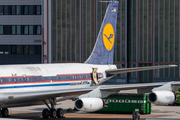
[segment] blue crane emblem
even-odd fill
[[[112,42],[111,43],[110,39],[113,38],[113,34],[110,34],[110,35],[108,38],[105,33],[104,35],[108,40],[111,44]]]

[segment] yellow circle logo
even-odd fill
[[[114,42],[114,31],[113,26],[109,23],[107,24],[106,24],[103,30],[103,41],[106,49],[109,51],[113,48]]]

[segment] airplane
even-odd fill
[[[157,87],[162,85],[165,83],[155,83],[133,84],[113,85],[107,86],[109,85],[102,86],[100,85],[117,74],[123,73],[140,71],[158,69],[163,68],[176,67],[176,65],[152,66],[147,67],[125,68],[121,69],[117,69],[116,65],[113,65],[113,59],[115,38],[117,17],[118,7],[118,1],[109,1],[107,9],[96,41],[95,45],[91,54],[87,60],[83,63],[70,63],[36,64],[10,65],[0,65],[0,111],[2,117],[6,117],[10,114],[8,108],[15,107],[37,105],[45,104],[48,107],[42,111],[42,117],[46,119],[51,118],[61,118],[65,115],[63,109],[59,108],[56,110],[55,106],[58,102],[75,96],[79,96],[79,99],[75,101],[75,107],[79,110],[90,112],[99,110],[105,106],[103,98],[113,93],[123,90],[138,88]],[[171,85],[179,85],[180,82],[172,82]],[[160,102],[167,102],[169,101],[160,100]],[[58,97],[63,97],[62,99]],[[109,36],[108,38],[105,36]]]

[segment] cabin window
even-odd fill
[[[119,103],[124,103],[124,100],[119,100]]]
[[[111,99],[108,99],[107,102],[111,102]]]
[[[130,103],[130,100],[125,100],[125,103]]]
[[[114,99],[113,102],[118,102],[118,100]]]

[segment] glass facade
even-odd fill
[[[155,63],[156,65],[163,64],[179,64],[180,60],[180,39],[179,34],[180,30],[180,26],[179,22],[180,18],[180,9],[179,4],[180,6],[180,1],[172,0],[173,1],[167,0],[156,0],[158,1],[154,1],[154,12],[155,10],[154,14],[154,50],[155,54],[154,55]],[[155,71],[155,80],[159,81],[163,81],[163,77],[164,79],[165,77],[167,82],[169,80],[166,78],[171,78],[171,80],[173,80],[179,78],[180,73],[179,72],[179,67],[177,67],[175,68],[163,69]]]
[[[41,5],[0,5],[0,15],[41,15]]]
[[[179,22],[180,18],[180,1],[174,0],[119,0],[119,5],[115,45],[114,58],[114,64],[116,64],[118,68],[133,67],[142,67],[155,65],[176,64],[180,64],[180,26]],[[100,2],[102,0],[52,0],[53,8],[52,17],[53,21],[53,62],[84,62],[88,58],[92,51],[100,28],[103,20],[108,3]],[[118,75],[114,78],[119,80],[126,79],[126,82],[149,82],[164,81],[179,80],[180,73],[179,72],[179,67],[174,68],[164,69],[159,70],[138,72],[131,73]],[[171,78],[168,80],[165,78]]]
[[[41,63],[41,45],[0,45],[0,57],[1,57],[0,61],[0,65],[7,64],[30,64]]]
[[[0,25],[0,35],[41,35],[41,25]]]
[[[53,61],[73,61],[80,62],[80,49],[81,45],[80,32],[80,9],[81,7],[80,2],[81,4],[80,0],[53,0]]]

